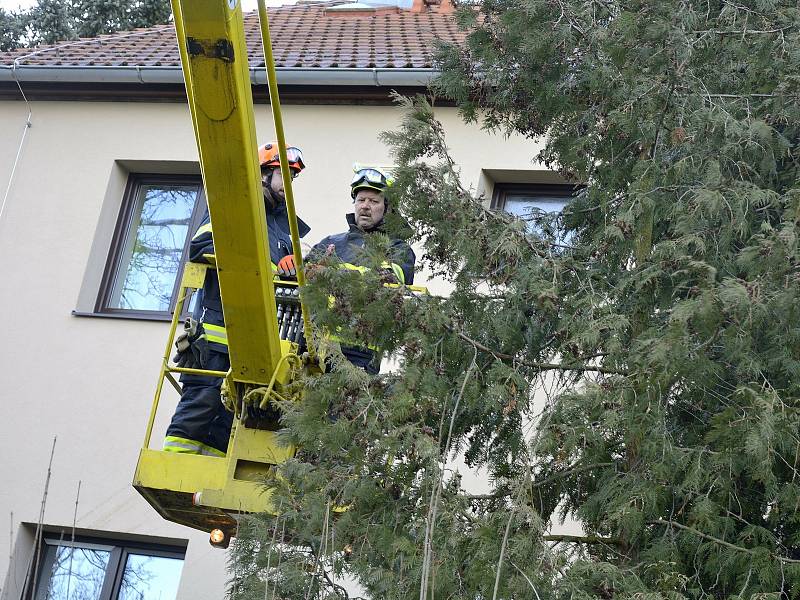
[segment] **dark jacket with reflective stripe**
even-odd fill
[[[313,261],[326,254],[327,248],[332,245],[336,256],[343,262],[363,267],[362,255],[365,244],[365,236],[375,232],[383,232],[382,223],[370,230],[365,232],[356,225],[354,213],[350,213],[345,216],[349,227],[348,231],[326,237],[313,247],[309,255],[309,260]],[[415,255],[410,246],[404,241],[400,239],[391,239],[389,261],[401,267],[404,277],[404,284],[409,285],[413,284]]]
[[[293,253],[289,223],[285,203],[279,202],[274,209],[267,206],[266,217],[271,262],[274,266],[284,257]],[[219,281],[216,269],[208,269],[203,288],[198,294],[194,312],[195,319],[215,325],[224,325]],[[203,220],[190,243],[189,261],[217,265],[213,239],[213,233],[207,208]],[[299,218],[297,220],[300,237],[304,237],[310,230],[309,226]],[[213,344],[218,349],[227,350],[224,346]]]
[[[326,237],[312,248],[308,258],[310,263],[326,254],[328,247],[333,246],[335,255],[343,262],[358,266],[364,266],[362,257],[365,244],[365,236],[375,232],[383,232],[382,222],[376,227],[365,232],[356,225],[354,212],[345,216],[349,227],[348,231]],[[414,274],[415,254],[409,245],[401,239],[392,239],[388,258],[391,263],[400,267],[405,280],[401,282],[407,285],[413,284]],[[350,361],[360,366],[373,360],[376,354],[371,349],[348,346],[343,346],[342,351]],[[376,374],[380,365],[374,365]]]

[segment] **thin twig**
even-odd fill
[[[271,555],[275,546],[279,520],[282,508],[282,500],[275,515],[275,521],[272,538],[270,545],[267,552],[267,560],[265,582],[265,591],[264,600],[268,600],[269,584],[270,571]]]
[[[512,566],[519,572],[528,583],[536,596],[537,600],[541,600],[541,599],[532,581],[513,561],[509,561]]]
[[[26,580],[23,591],[22,597],[25,598],[29,585],[33,580],[34,592],[38,577],[41,549],[41,542],[43,534],[43,524],[47,498],[52,471],[52,465],[57,438],[55,435],[54,437],[49,460],[38,520],[35,535],[33,553],[34,551],[34,566],[31,577]]]
[[[498,561],[494,586],[492,600],[497,600],[503,563],[504,561],[506,549],[511,527],[516,510],[517,501],[525,486],[525,481],[521,480],[517,492],[517,497],[513,503],[505,529],[503,538],[501,544],[500,555]]]
[[[67,577],[67,592],[65,597],[69,600],[70,592],[72,573],[72,567],[75,548],[74,544],[75,542],[75,532],[81,485],[81,480],[79,480],[77,489],[71,534],[71,544],[69,565]]]
[[[435,486],[433,489],[427,518],[424,545],[424,550],[420,590],[420,600],[426,600],[433,552],[433,535],[442,485],[443,474],[449,451],[455,420],[460,403],[473,370],[477,365],[477,348],[466,373],[452,410],[447,437],[444,448],[444,456],[443,463],[437,474]],[[441,438],[441,423],[440,425],[440,440]],[[444,410],[442,416],[444,419]]]
[[[586,544],[615,545],[620,545],[622,541],[612,538],[591,535],[585,536],[562,534],[550,534],[541,536],[544,541],[573,543]]]

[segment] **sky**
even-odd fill
[[[19,8],[27,8],[36,4],[36,0],[0,0],[0,8],[8,10],[13,10]],[[257,10],[257,0],[242,0],[243,11]],[[295,0],[266,0],[266,4],[269,6],[278,6],[286,4],[293,4]]]

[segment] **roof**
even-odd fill
[[[346,7],[335,1],[309,2],[269,9],[270,26],[276,67],[280,69],[432,69],[436,40],[462,42],[465,34],[458,30],[452,14],[428,9],[422,12],[414,12],[393,6],[364,11],[360,4],[356,10],[339,10]],[[93,38],[61,42],[53,45],[0,53],[0,65],[40,67],[138,67],[181,68],[174,25],[162,25]],[[264,67],[257,12],[245,13],[244,20],[250,67]]]

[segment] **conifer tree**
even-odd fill
[[[0,51],[7,51],[15,48],[19,46],[25,31],[25,21],[21,13],[17,11],[10,11],[0,8]]]
[[[21,17],[26,26],[27,46],[37,46],[41,44],[51,44],[61,41],[75,39],[76,35],[73,18],[70,12],[70,5],[68,0],[38,0],[36,4]]]
[[[459,24],[468,31],[464,46],[442,47],[437,93],[455,100],[466,119],[496,130],[545,140],[540,159],[576,184],[575,195],[560,215],[533,212],[526,221],[493,210],[463,185],[434,110],[425,99],[405,100],[402,128],[385,135],[398,165],[393,201],[410,225],[428,271],[453,285],[448,297],[407,297],[402,289],[382,287],[379,272],[388,241],[379,237],[367,247],[373,270],[364,275],[338,268],[331,257],[312,267],[304,297],[320,326],[394,354],[395,370],[373,379],[343,360],[332,342],[317,340],[333,354],[331,372],[308,380],[301,403],[284,405],[284,440],[303,447],[270,484],[277,513],[244,518],[230,557],[235,598],[344,598],[343,576],[353,577],[372,599],[691,598],[794,598],[800,596],[800,266],[798,243],[800,212],[800,11],[793,0],[680,1],[484,0],[458,10]],[[475,495],[465,488],[451,461],[457,453],[486,475],[489,493]],[[567,515],[579,521],[582,531],[566,536],[549,532],[549,524]]]
[[[117,0],[39,0],[31,9],[7,12],[0,8],[0,50],[5,51],[24,46],[31,47],[84,37],[90,37],[167,23],[171,20],[171,10],[169,0],[139,0],[132,2]]]

